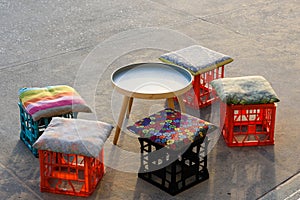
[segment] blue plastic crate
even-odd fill
[[[47,127],[50,122],[52,118],[53,117],[45,118],[41,118],[40,120],[34,121],[33,120],[31,115],[27,113],[20,102],[17,104],[19,105],[20,113],[20,126],[21,124],[20,138],[30,150],[36,158],[37,156],[38,158],[38,150],[32,147],[32,146],[35,142],[42,134]],[[75,118],[77,117],[77,113],[69,113],[64,115],[54,116],[57,117],[71,118]]]

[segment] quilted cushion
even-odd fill
[[[98,121],[94,121],[79,119],[71,119],[56,117],[54,117],[44,132],[33,145],[34,148],[44,150],[69,154],[74,154],[97,158],[105,142],[110,135],[112,130],[113,126],[107,123]]]
[[[224,78],[213,80],[211,83],[212,87],[216,90],[217,94],[224,103],[231,104],[243,104],[241,105],[250,104],[261,104],[279,102],[279,100],[275,92],[268,81],[264,77],[260,76],[243,76],[245,77]]]
[[[36,121],[43,117],[51,117],[66,114],[72,112],[91,112],[91,109],[89,107],[77,92],[72,87],[64,85],[58,85],[56,86],[50,86],[39,88],[38,87],[32,88],[23,88],[19,90],[19,98],[20,102],[27,113],[31,115],[34,121]]]
[[[169,64],[174,64],[182,67],[188,70],[194,75],[200,74],[211,70],[229,63],[233,61],[233,59],[232,58],[228,56],[198,45],[194,45],[182,49],[164,54],[160,56],[160,60]]]
[[[147,138],[154,142],[162,145],[174,150],[178,150],[188,145],[189,145],[197,139],[204,139],[209,129],[213,130],[217,127],[208,122],[190,115],[181,113],[170,108],[165,109],[136,122],[135,124],[127,127],[130,131],[138,135],[143,138]]]

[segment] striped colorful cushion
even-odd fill
[[[34,121],[36,121],[43,117],[51,117],[61,115],[72,112],[91,112],[91,109],[89,107],[77,92],[72,87],[64,85],[58,85],[56,86],[49,86],[41,88],[36,87],[34,88],[21,88],[19,91],[19,99],[23,107],[27,113],[31,115]]]

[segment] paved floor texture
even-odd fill
[[[275,146],[228,148],[220,136],[208,155],[209,179],[175,196],[171,196],[155,187],[139,179],[136,173],[124,170],[130,163],[121,155],[113,155],[106,151],[105,158],[110,165],[96,190],[88,199],[289,199],[300,199],[300,144],[299,126],[300,78],[300,4],[298,0],[268,0],[240,1],[210,0],[198,1],[136,0],[70,1],[50,0],[34,1],[0,0],[0,87],[1,95],[0,142],[1,146],[0,157],[0,199],[81,199],[81,198],[39,192],[39,162],[19,139],[20,129],[18,103],[18,90],[23,87],[40,87],[48,85],[68,84],[76,88],[94,110],[98,119],[116,125],[114,113],[118,113],[120,95],[114,92],[110,82],[110,75],[113,70],[121,66],[136,62],[158,62],[157,58],[160,54],[194,44],[198,44],[231,56],[235,60],[226,67],[226,77],[253,75],[262,75],[270,82],[281,100],[277,107],[275,138]],[[136,101],[133,107],[132,120],[140,118],[163,106],[164,102],[150,102]],[[138,151],[136,137],[124,132],[118,147],[129,152]],[[109,163],[112,157],[119,159],[118,163]],[[112,144],[112,138],[109,138],[108,144]]]

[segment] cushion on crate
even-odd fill
[[[230,57],[226,55],[222,54],[201,46],[199,45],[194,45],[175,51],[171,52],[161,55],[159,59],[164,62],[171,64],[174,64],[182,67],[188,70],[194,75],[200,74],[209,71],[218,67],[220,67],[233,61],[234,60]]]
[[[162,145],[174,150],[177,150],[190,144],[197,139],[204,139],[209,129],[214,130],[216,127],[212,124],[208,122],[190,115],[179,112],[169,108],[163,110],[151,115],[150,116],[138,121],[133,125],[127,127],[130,131],[138,135],[143,138],[147,138],[154,142]]]
[[[76,90],[69,86],[63,85],[59,85],[55,86],[51,86],[40,88],[37,87],[33,88],[21,88],[19,91],[19,98],[22,105],[27,113],[31,115],[34,121],[36,121],[43,117],[51,117],[66,114],[72,112],[91,112],[91,110],[82,98],[76,91]]]
[[[243,76],[245,77],[224,78],[213,80],[211,83],[212,87],[216,90],[217,94],[224,103],[231,104],[240,104],[244,105],[249,104],[264,104],[269,103],[280,102],[275,92],[270,84],[264,77],[260,76]]]
[[[50,123],[43,133],[33,145],[34,148],[44,150],[69,154],[74,154],[97,158],[105,142],[110,135],[113,128],[112,125],[104,122],[79,119],[70,119],[57,117],[53,117]]]

